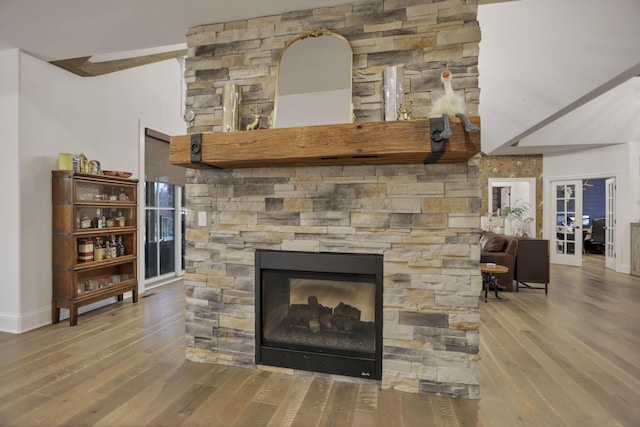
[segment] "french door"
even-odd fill
[[[552,221],[550,231],[551,253],[550,262],[555,263],[574,266],[582,266],[583,239],[582,224],[582,180],[567,180],[565,181],[551,181]]]
[[[615,208],[616,196],[616,182],[615,178],[608,178],[605,182],[605,251],[606,267],[615,271],[615,262],[616,258],[615,245],[615,238],[616,212]]]

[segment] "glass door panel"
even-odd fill
[[[605,180],[605,198],[606,202],[605,219],[605,251],[606,267],[610,269],[615,270],[616,257],[615,242],[616,208],[615,210],[616,198],[616,178],[610,178]]]
[[[158,276],[159,272],[158,245],[158,238],[159,240],[157,222],[157,211],[147,209],[145,213],[145,279],[147,279]]]
[[[174,225],[175,209],[162,209],[157,211],[158,212],[159,246],[159,257],[160,275],[169,273],[175,271],[175,231]]]
[[[175,244],[176,229],[175,212],[176,193],[174,185],[163,183],[145,182],[145,199],[146,203],[145,214],[145,279],[151,279],[175,272],[176,249]]]

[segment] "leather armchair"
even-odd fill
[[[484,263],[489,262],[506,266],[510,270],[506,273],[494,274],[500,287],[508,291],[512,290],[513,286],[516,260],[516,256],[518,251],[518,241],[515,237],[502,235],[491,232],[484,232],[481,237],[480,242],[482,247],[480,261]]]

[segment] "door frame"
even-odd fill
[[[498,185],[502,187],[510,187],[510,192],[514,192],[514,187],[520,184],[525,183],[529,185],[529,194],[527,200],[520,199],[521,201],[529,204],[529,211],[526,215],[534,220],[531,225],[532,236],[537,237],[537,224],[539,221],[536,214],[537,199],[536,178],[528,177],[523,178],[489,178],[487,188],[487,207],[489,212],[494,212],[495,210],[493,206],[492,193],[494,186]],[[512,206],[517,200],[510,200]]]
[[[178,130],[170,131],[159,125],[149,123],[139,118],[139,126],[138,157],[139,161],[138,166],[139,173],[138,190],[138,195],[144,195],[144,189],[146,174],[146,158],[145,154],[147,133],[145,129],[151,129],[166,135],[180,135],[184,130]],[[138,250],[138,294],[142,294],[148,289],[165,284],[170,281],[178,279],[184,274],[183,268],[176,269],[175,274],[163,281],[145,281],[145,268],[146,262],[144,250]],[[144,239],[145,239],[143,227],[145,223],[146,207],[146,197],[139,197],[138,208],[138,248],[144,248]]]
[[[551,181],[586,180],[616,178],[617,195],[623,193],[623,189],[621,189],[622,183],[619,173],[604,173],[600,172],[596,174],[583,173],[571,175],[548,177],[543,177],[543,238],[551,241],[552,236],[549,229],[548,224],[555,224],[555,218],[551,218],[553,210],[551,196]],[[618,224],[613,232],[614,234],[614,246],[616,254],[621,254],[622,228]],[[627,273],[620,264],[620,257],[616,256],[615,272]],[[621,202],[620,197],[616,197],[614,204],[614,208],[616,212],[620,212],[621,206]]]

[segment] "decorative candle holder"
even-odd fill
[[[400,66],[392,66],[387,68],[383,71],[384,87],[383,86],[384,96],[385,121],[393,121],[398,120],[398,112],[401,105],[405,103],[404,78],[404,68]]]
[[[231,82],[226,82],[224,86],[223,95],[222,129],[222,132],[231,132],[239,130],[240,118],[241,91],[240,86]]]

